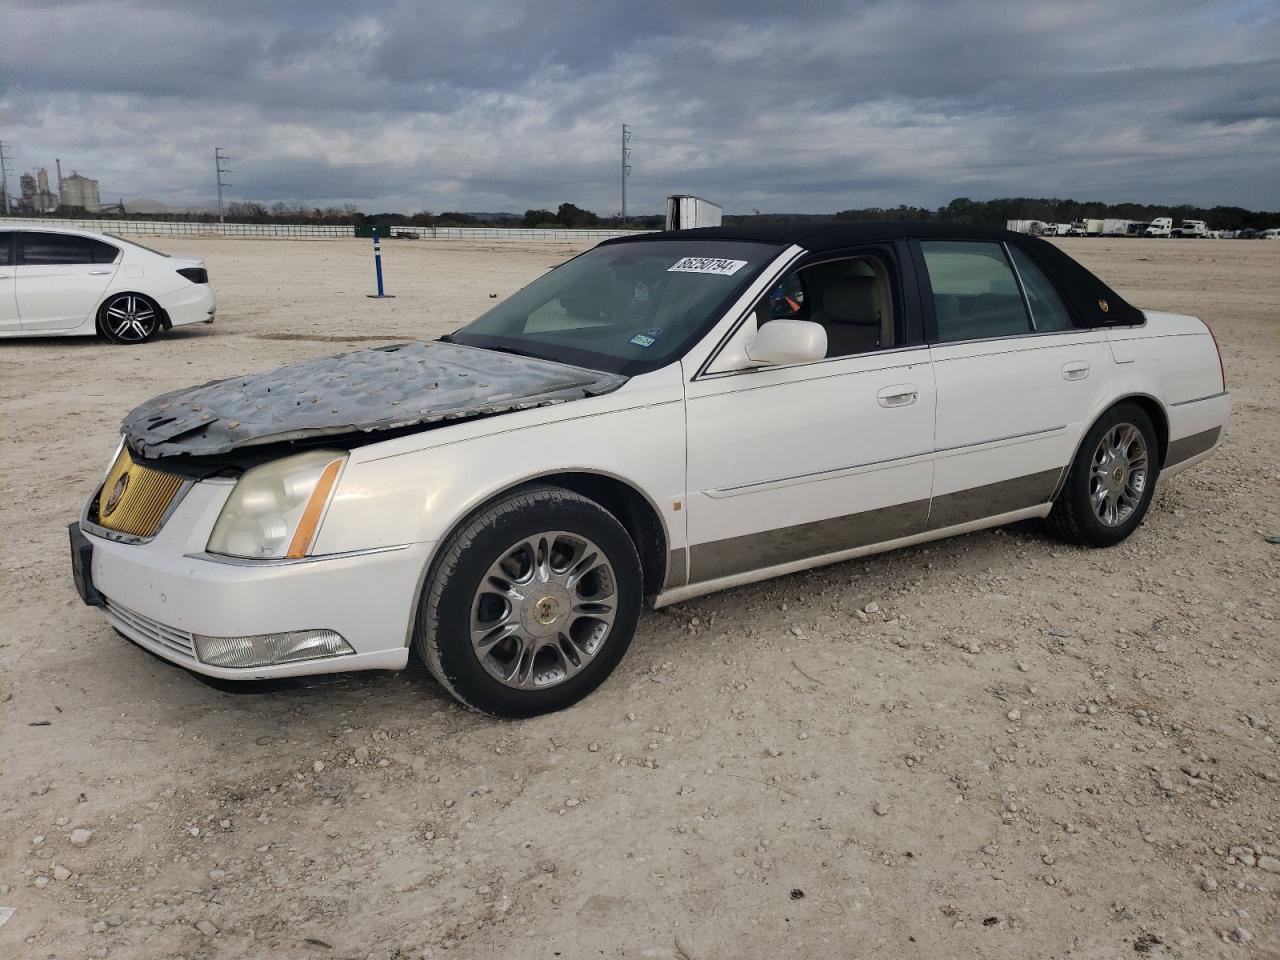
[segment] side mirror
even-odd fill
[[[825,329],[819,324],[811,321],[777,319],[761,325],[753,341],[746,348],[747,357],[754,363],[779,365],[808,362],[825,358],[827,350],[827,338]]]

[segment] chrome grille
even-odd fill
[[[111,621],[126,634],[132,636],[137,635],[175,654],[180,658],[195,661],[194,643],[191,634],[166,625],[129,609],[104,596],[106,614]]]

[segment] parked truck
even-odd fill
[[[1128,235],[1130,226],[1133,221],[1126,219],[1108,218],[1103,220],[1102,235],[1120,237]]]
[[[1049,232],[1047,229],[1048,225],[1044,221],[1026,219],[1006,220],[1006,229],[1014,232],[1036,236]]]
[[[1153,219],[1149,226],[1146,228],[1145,235],[1149,237],[1171,237],[1173,234],[1173,219],[1170,217],[1158,217]]]
[[[690,195],[672,195],[667,198],[666,230],[688,229],[697,227],[720,226],[722,222],[722,210],[720,206],[702,198]]]
[[[1209,238],[1210,232],[1205,221],[1201,220],[1184,219],[1176,232],[1176,236],[1184,238]]]

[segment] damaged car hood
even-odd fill
[[[300,362],[263,373],[214,381],[161,395],[140,405],[124,419],[122,428],[131,451],[145,458],[213,455],[247,447],[303,439],[412,428],[455,419],[479,417],[568,401],[612,391],[627,381],[626,377],[541,359],[507,354],[440,341],[422,341]]]

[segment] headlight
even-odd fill
[[[240,478],[222,510],[210,536],[207,548],[210,553],[253,559],[301,558],[307,555],[347,455],[339,451],[314,451],[288,457],[252,468]]]

